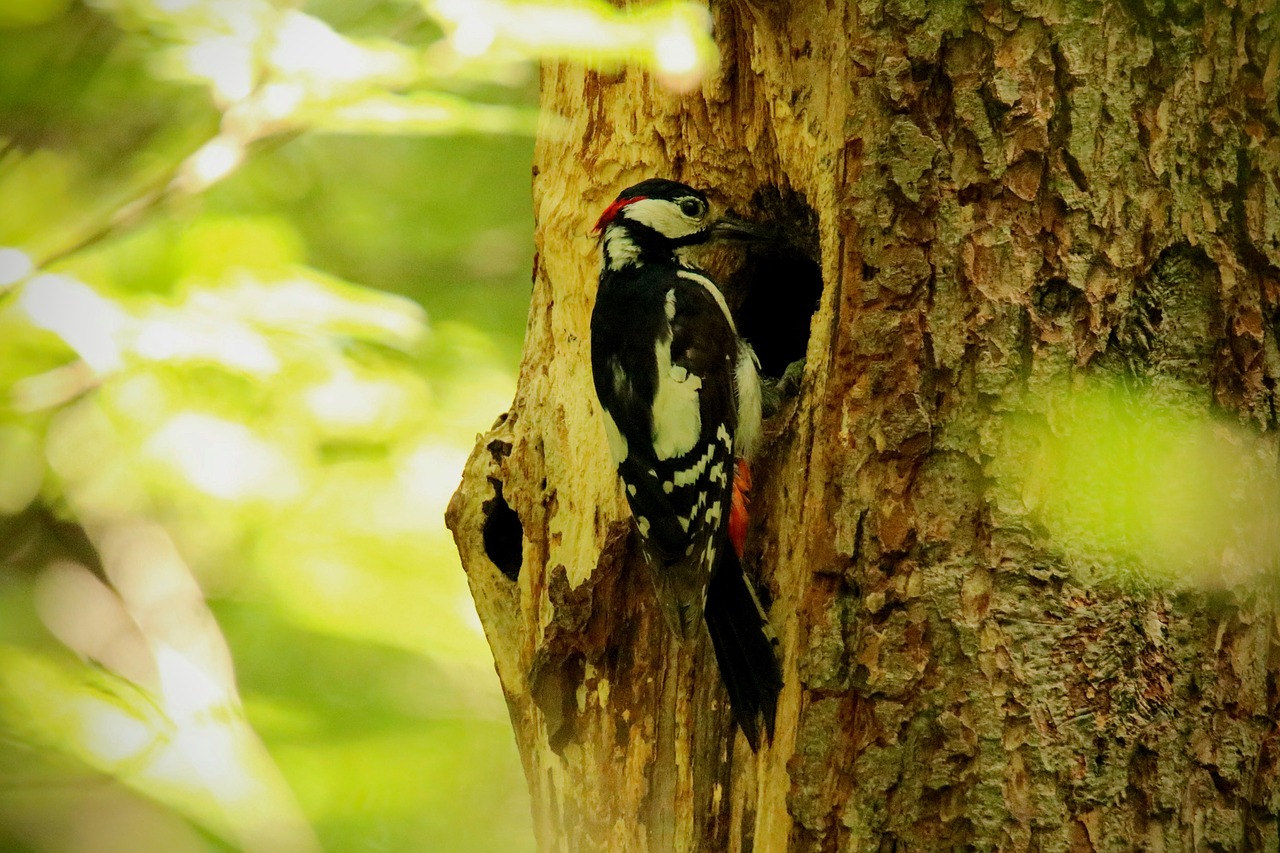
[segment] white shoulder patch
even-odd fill
[[[655,343],[655,350],[658,384],[652,407],[652,435],[654,451],[658,459],[664,460],[683,455],[693,448],[701,433],[700,392],[702,380],[681,366],[672,364],[671,353],[672,336],[669,332]]]

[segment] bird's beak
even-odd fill
[[[760,225],[726,215],[722,217],[712,224],[710,230],[712,238],[742,240],[766,240],[776,238],[776,234],[772,228]]]

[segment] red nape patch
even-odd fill
[[[593,229],[593,233],[599,233],[612,222],[623,208],[632,203],[647,198],[646,196],[638,196],[629,198],[621,198],[610,204],[600,216]]]
[[[741,561],[743,554],[749,519],[748,508],[748,496],[751,489],[751,476],[747,461],[738,458],[736,465],[729,520],[729,535],[733,548]]]

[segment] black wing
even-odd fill
[[[602,283],[592,324],[593,374],[599,398],[625,444],[625,456],[619,460],[619,471],[667,621],[680,636],[690,636],[697,628],[716,556],[728,545],[724,537],[730,506],[736,409],[733,394],[733,375],[738,341],[716,297],[701,281],[681,275],[679,268],[647,266],[627,275],[614,275]]]

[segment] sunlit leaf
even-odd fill
[[[6,247],[0,249],[0,292],[29,276],[34,270],[33,262],[28,254],[16,248]]]
[[[169,66],[174,69],[174,75],[180,79],[187,77],[199,81],[208,83],[216,99],[223,104],[233,103],[248,97],[256,86],[258,77],[253,42],[231,35],[217,35],[205,37],[186,45],[171,49],[172,61]]]
[[[463,99],[438,93],[419,92],[405,95],[383,93],[328,107],[317,107],[304,112],[302,117],[317,130],[329,132],[419,134],[472,133],[534,133],[538,116],[534,111],[497,106],[478,105]]]
[[[711,19],[705,6],[689,2],[656,2],[640,8],[620,9],[604,0],[572,0],[557,2],[534,0],[422,0],[427,11],[446,25],[454,51],[463,56],[479,56],[492,51],[512,51],[529,56],[553,56],[574,59],[596,65],[613,65],[628,62],[647,66],[671,87],[684,90],[697,84],[716,64],[719,54],[711,35]]]
[[[1192,584],[1216,586],[1274,570],[1280,547],[1280,481],[1275,450],[1252,434],[1179,402],[1182,395],[1145,389],[1112,388],[1095,382],[1050,398],[1049,421],[1010,421],[1006,430],[1005,454],[993,462],[1011,508],[1026,512],[1046,528],[1049,542],[1075,567],[1098,580],[1143,586]]]
[[[412,398],[410,390],[392,379],[359,375],[351,368],[344,365],[334,371],[329,378],[306,389],[303,395],[307,408],[323,428],[329,438],[338,437],[387,439],[386,430],[400,421],[405,415]]]
[[[332,97],[347,87],[377,85],[397,87],[409,84],[418,74],[417,62],[409,49],[389,40],[355,39],[341,35],[321,19],[290,9],[284,13],[274,34],[274,42],[266,57],[270,67],[280,77],[297,81],[314,97]]]
[[[186,412],[175,416],[163,425],[144,445],[143,452],[172,466],[189,482],[212,496],[228,500],[244,500],[252,498],[286,501],[297,497],[301,487],[300,479],[286,456],[245,426],[200,413]]]
[[[38,438],[34,431],[15,425],[0,425],[0,483],[0,515],[19,513],[35,499],[41,487],[44,476],[44,463]]]
[[[174,177],[173,186],[188,194],[198,194],[229,175],[245,161],[248,140],[236,136],[220,135],[207,142],[180,164]]]
[[[86,285],[68,276],[52,274],[42,274],[32,279],[22,288],[19,304],[36,327],[52,332],[64,341],[78,356],[98,373],[105,373],[118,369],[123,361],[122,346],[130,325],[130,317],[117,303],[102,296]]]
[[[174,732],[154,702],[134,687],[99,670],[74,671],[45,658],[11,646],[0,646],[0,717],[9,731],[19,732],[30,741],[64,749],[89,764],[111,772],[125,773],[154,758],[154,754]]]
[[[178,722],[166,715],[155,702],[141,692],[101,671],[75,670],[17,648],[0,645],[0,720],[9,732],[20,732],[32,743],[59,750],[190,817],[194,821],[256,853],[275,851],[298,853],[317,850],[304,826],[300,828],[272,767],[243,720],[234,715]]]
[[[231,314],[264,327],[297,334],[323,334],[365,339],[408,350],[421,343],[427,331],[424,312],[413,303],[405,299],[360,288],[310,270],[296,269],[289,278],[263,282],[247,274],[232,279],[219,288],[192,291],[187,305],[194,310]]]

